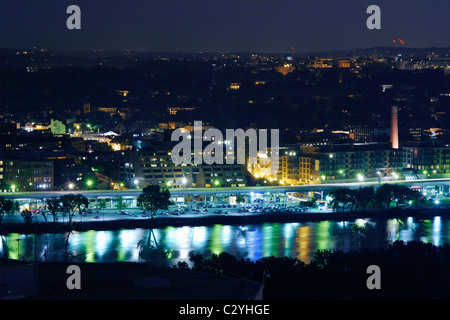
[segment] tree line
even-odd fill
[[[88,211],[89,207],[89,199],[81,194],[69,194],[58,197],[46,199],[44,206],[45,210],[31,211],[27,209],[22,210],[20,214],[26,223],[32,223],[34,217],[37,223],[37,215],[41,215],[47,224],[50,215],[55,224],[61,215],[68,218],[68,223],[71,224],[75,215],[78,213],[82,217],[84,213]],[[137,204],[143,211],[149,211],[151,219],[155,216],[158,210],[167,210],[169,205],[174,204],[170,199],[170,191],[165,187],[162,188],[158,185],[151,185],[144,188],[142,192],[137,198]],[[20,204],[16,201],[0,197],[0,226],[5,215],[8,215],[20,210]],[[118,197],[116,208],[120,210],[126,208],[127,204],[122,197]],[[98,208],[106,208],[106,201],[103,199],[98,202]]]
[[[346,207],[350,206],[350,212],[353,212],[354,209],[361,208],[365,210],[370,203],[373,207],[377,206],[381,208],[389,209],[392,201],[396,203],[395,207],[408,203],[417,203],[420,198],[420,193],[405,186],[393,184],[384,184],[376,189],[372,186],[366,187],[362,187],[358,189],[352,189],[342,188],[334,190],[329,194],[331,198],[329,203],[335,212],[341,207],[343,213]]]
[[[298,300],[315,299],[448,299],[450,295],[448,288],[449,278],[450,247],[447,243],[442,246],[434,246],[433,244],[413,241],[407,242],[397,241],[386,248],[371,249],[367,248],[345,252],[340,250],[317,250],[309,265],[294,257],[264,257],[254,261],[247,258],[237,258],[225,252],[207,257],[200,254],[190,253],[190,264],[184,261],[179,262],[172,267],[189,272],[202,272],[236,278],[262,282],[264,276],[264,299]],[[381,270],[381,290],[369,290],[365,284],[369,275],[366,268],[371,265],[378,265]]]
[[[42,215],[45,221],[48,222],[48,217],[53,216],[53,222],[56,223],[60,215],[68,217],[68,224],[72,223],[74,217],[77,212],[82,216],[84,212],[88,210],[89,202],[87,198],[81,194],[68,194],[70,195],[65,195],[55,198],[50,198],[45,200],[45,208],[49,211],[40,210],[33,213],[31,210],[25,209],[21,211],[21,215],[25,222],[26,223],[32,223],[33,215],[35,216],[35,220],[37,220],[36,214]],[[0,197],[0,224],[1,224],[5,215],[11,214],[21,209],[16,206],[14,201]]]

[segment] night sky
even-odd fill
[[[393,45],[392,40],[400,38],[405,41],[405,45],[413,48],[450,45],[450,0],[286,0],[75,0],[2,0],[0,8],[0,48],[30,49],[34,47],[58,50],[90,50],[94,49],[115,50],[127,49],[145,51],[214,52],[240,51],[253,52],[290,52],[293,46],[296,53],[318,51],[364,48]],[[81,30],[67,30],[66,25],[66,9],[71,3],[81,7]],[[366,9],[371,3],[381,7],[381,30],[367,30],[366,25]]]

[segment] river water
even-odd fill
[[[450,217],[433,216],[428,219],[417,219],[413,217],[398,219],[357,219],[350,221],[332,221],[289,223],[265,223],[242,225],[227,225],[168,227],[156,229],[126,229],[111,231],[91,231],[53,234],[26,235],[15,233],[1,235],[0,255],[13,259],[48,261],[95,262],[112,262],[117,261],[144,262],[164,266],[171,266],[180,261],[189,262],[189,253],[198,253],[208,256],[213,253],[227,252],[239,258],[247,258],[254,260],[267,256],[288,256],[297,258],[306,263],[310,262],[316,251],[326,249],[347,251],[362,248],[376,248],[385,247],[397,240],[406,241],[420,241],[440,245],[450,242]]]

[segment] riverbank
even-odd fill
[[[42,262],[35,264],[7,259],[0,259],[0,266],[5,267],[3,272],[10,277],[24,270],[28,271],[28,279],[8,280],[5,286],[13,294],[0,293],[0,299],[55,300],[182,300],[254,300],[261,289],[261,283],[253,281],[228,277],[201,272],[195,272],[140,263],[123,262],[107,263],[76,263],[81,273],[81,290],[69,290],[66,284],[68,277],[67,268],[75,263],[53,262]],[[35,269],[37,281],[33,283],[29,279],[33,279]],[[28,286],[24,293],[23,284]]]
[[[143,218],[107,220],[91,220],[87,219],[82,222],[74,222],[70,225],[67,223],[52,223],[54,222],[29,224],[21,223],[3,223],[0,227],[0,234],[15,233],[29,234],[36,233],[56,233],[72,231],[103,230],[113,230],[143,228],[159,228],[169,226],[205,226],[217,224],[238,225],[243,224],[262,223],[313,222],[329,220],[332,221],[350,221],[356,219],[383,218],[405,218],[411,216],[420,219],[424,219],[439,215],[448,215],[450,212],[450,208],[394,208],[389,210],[360,211],[351,213],[347,212],[295,213],[288,212],[272,213],[220,214],[203,214],[171,216],[163,216],[159,215],[152,218]]]

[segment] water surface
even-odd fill
[[[254,260],[267,256],[290,256],[309,263],[317,250],[327,249],[348,251],[364,247],[371,248],[385,247],[397,240],[406,241],[419,241],[440,245],[450,242],[450,221],[448,217],[435,216],[429,219],[416,219],[412,217],[401,219],[359,219],[344,222],[330,221],[294,223],[265,223],[242,225],[228,225],[169,227],[154,229],[126,229],[110,231],[91,231],[53,234],[26,235],[13,233],[1,236],[0,255],[14,259],[48,261],[103,262],[125,261],[136,262],[140,261],[158,265],[171,266],[179,261],[189,262],[189,253],[198,253],[208,256],[215,253],[227,252],[239,258],[247,258]]]

